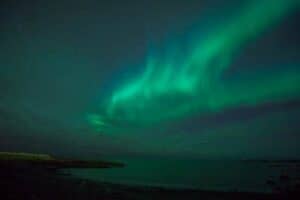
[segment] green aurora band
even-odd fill
[[[186,52],[180,51],[180,47],[176,48],[164,53],[165,56],[148,56],[145,62],[143,73],[114,90],[111,95],[105,102],[101,104],[102,110],[99,114],[92,114],[88,117],[91,123],[96,126],[98,130],[102,130],[109,126],[112,121],[118,121],[134,123],[138,125],[152,124],[156,122],[161,122],[187,116],[192,113],[209,113],[218,112],[229,108],[241,106],[251,106],[270,101],[279,101],[297,97],[300,90],[300,74],[288,70],[284,73],[272,73],[254,80],[248,79],[240,80],[235,84],[223,78],[224,72],[229,69],[235,56],[241,48],[251,40],[255,40],[258,37],[265,31],[277,24],[286,16],[299,8],[299,1],[293,0],[257,0],[252,2],[242,9],[232,19],[210,32],[206,38],[194,38],[192,47]]]

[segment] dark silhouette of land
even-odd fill
[[[187,199],[191,200],[196,199],[219,200],[233,200],[237,199],[250,200],[267,200],[290,199],[298,199],[300,193],[295,190],[289,192],[281,191],[275,191],[269,194],[261,193],[253,193],[234,191],[222,192],[185,189],[171,189],[162,187],[134,186],[91,181],[83,179],[75,178],[59,169],[72,167],[78,168],[92,167],[102,168],[119,167],[123,167],[124,165],[116,162],[98,161],[66,160],[60,160],[44,154],[10,153],[0,153],[0,200],[24,199],[32,200],[43,199],[48,200],[59,199],[68,200],[97,200],[101,199],[110,200],[128,200],[173,199],[177,200],[182,199]]]

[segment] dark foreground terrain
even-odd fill
[[[211,200],[226,199],[230,200],[239,199],[247,200],[254,199],[265,199],[269,200],[276,199],[300,199],[297,191],[286,193],[262,194],[238,192],[217,192],[209,191],[187,190],[179,190],[154,187],[137,187],[122,185],[95,182],[82,179],[76,179],[69,175],[56,170],[52,170],[27,166],[20,166],[8,167],[1,166],[0,173],[0,199],[3,200],[13,199],[36,200],[61,200],[59,199],[68,200],[87,200],[85,199],[97,200],[101,199],[106,200],[121,200],[125,199],[131,200],[162,199],[183,199],[187,200],[196,199],[206,199]]]

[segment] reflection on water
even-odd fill
[[[288,177],[290,182],[289,184],[293,184],[300,179],[300,163],[296,162],[276,162],[254,161],[202,160],[183,160],[171,159],[128,158],[124,159],[118,159],[126,162],[126,167],[113,169],[101,170],[71,170],[72,175],[93,180],[100,181],[126,184],[133,185],[142,185],[161,186],[175,188],[193,188],[207,190],[236,191],[267,192],[271,192],[275,186],[271,183],[280,184],[280,177]]]

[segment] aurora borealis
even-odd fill
[[[190,0],[186,1],[176,0],[161,0],[98,1],[94,0],[80,1],[59,0],[47,1],[30,1],[16,4],[12,1],[2,1],[0,8],[1,29],[0,34],[0,123],[0,146],[2,150],[18,149],[34,152],[48,152],[53,151],[58,154],[113,155],[128,154],[212,157],[300,157],[300,139],[298,117],[300,113],[300,58],[299,1],[295,0]]]
[[[166,47],[164,52],[147,56],[143,65],[144,71],[139,75],[129,80],[112,91],[112,95],[108,98],[107,103],[103,105],[106,116],[96,115],[90,116],[90,121],[99,127],[107,125],[103,121],[103,117],[124,121],[130,121],[134,123],[141,123],[160,122],[164,120],[185,116],[192,112],[218,112],[231,107],[247,106],[259,104],[271,100],[275,98],[279,101],[283,99],[290,98],[298,95],[300,87],[300,76],[292,71],[287,72],[283,74],[279,72],[271,73],[267,78],[253,82],[250,77],[238,82],[229,83],[224,76],[224,72],[229,70],[235,57],[246,43],[254,40],[262,33],[271,28],[292,12],[298,9],[299,2],[292,0],[284,0],[272,1],[266,0],[258,1],[252,1],[242,8],[228,20],[200,38],[195,35],[188,47],[183,50],[183,45],[177,44]],[[299,63],[293,63],[293,65],[299,65]]]

